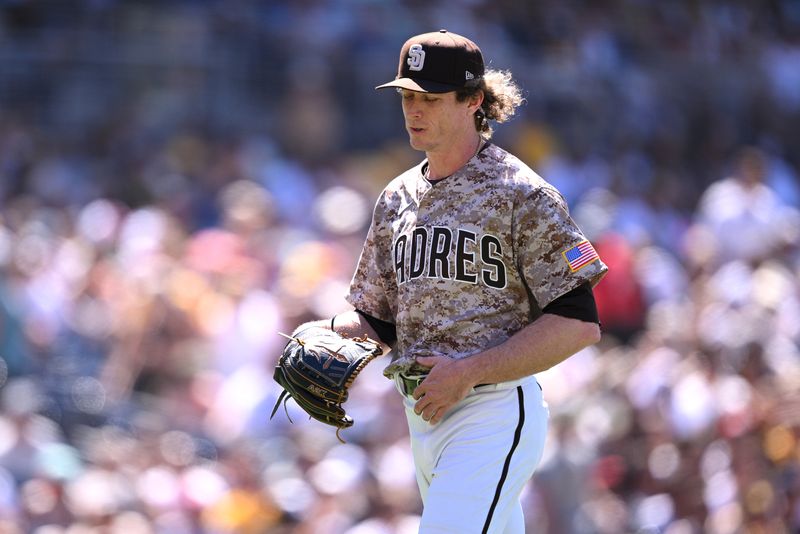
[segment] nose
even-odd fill
[[[406,116],[409,117],[419,118],[421,115],[421,108],[416,101],[416,99],[403,100],[403,110]]]

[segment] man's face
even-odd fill
[[[424,93],[401,89],[401,97],[406,129],[409,135],[411,145],[414,149],[427,152],[435,152],[439,150],[446,150],[466,137],[475,135],[474,119],[475,105],[471,104],[469,99],[463,102],[457,101],[455,92],[441,93]]]

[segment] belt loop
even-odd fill
[[[405,395],[405,390],[400,373],[396,373],[395,375],[394,373],[394,380],[397,388],[399,392],[403,395]]]

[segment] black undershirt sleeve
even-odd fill
[[[360,310],[356,309],[355,311],[362,316],[373,329],[383,343],[390,346],[394,344],[397,339],[396,326],[392,323],[378,319]]]
[[[599,324],[599,318],[595,300],[590,284],[587,282],[554,300],[549,304],[543,308],[542,312]]]

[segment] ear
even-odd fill
[[[470,114],[474,114],[481,106],[483,102],[484,98],[484,93],[482,90],[478,90],[472,97],[471,96],[468,102],[469,110]]]

